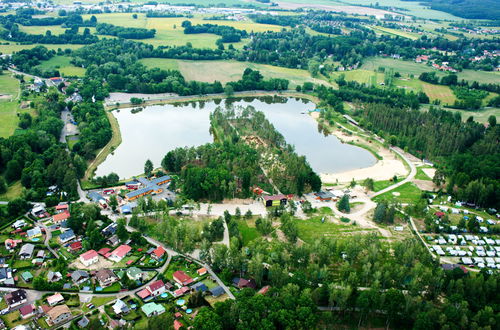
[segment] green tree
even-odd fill
[[[2,175],[1,177],[0,175],[0,194],[2,194],[6,192],[7,190],[7,185],[5,180]]]
[[[222,330],[222,320],[220,316],[211,309],[207,308],[208,307],[204,307],[200,309],[193,323],[193,327],[196,329],[207,330]]]
[[[374,191],[374,180],[370,178],[368,178],[364,180],[363,185],[366,189],[370,191]]]
[[[148,159],[145,163],[144,168],[144,172],[148,178],[149,177],[150,177],[154,168],[153,165],[152,161]]]
[[[118,202],[117,198],[115,194],[112,194],[110,197],[109,201],[109,205],[111,208],[113,212],[115,212],[117,208],[118,204]]]
[[[8,212],[9,216],[14,217],[20,216],[28,211],[30,206],[26,200],[22,198],[16,198],[16,199],[9,201],[7,207]]]
[[[228,96],[228,98],[233,96],[234,94],[234,89],[232,85],[226,84],[226,86],[224,88],[224,92],[226,96],[227,98]]]
[[[338,210],[344,213],[349,213],[350,211],[349,195],[344,195],[339,201],[337,204]]]
[[[125,226],[124,221],[119,221],[118,224],[116,233],[121,242],[128,240],[129,236],[130,235]]]

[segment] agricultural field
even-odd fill
[[[213,34],[184,34],[183,29],[181,25],[183,21],[190,20],[193,25],[200,24],[211,24],[231,26],[248,32],[279,31],[283,28],[275,25],[263,24],[258,24],[251,21],[222,21],[202,20],[203,17],[199,15],[194,18],[177,17],[175,18],[149,18],[144,14],[138,14],[138,19],[133,19],[131,13],[115,13],[111,14],[96,14],[97,21],[103,23],[108,23],[120,26],[143,28],[156,30],[155,38],[141,40],[144,42],[156,46],[179,46],[184,45],[189,42],[196,48],[216,48],[215,42],[221,37]],[[241,42],[233,44],[235,48],[242,48],[248,39]],[[85,19],[89,19],[91,15],[84,15]]]
[[[48,70],[57,69],[64,76],[70,76],[83,77],[85,74],[85,69],[80,67],[73,66],[70,62],[71,58],[66,56],[56,56],[43,62],[38,66],[42,69]]]
[[[498,123],[500,120],[500,108],[493,108],[489,107],[484,109],[476,111],[468,111],[448,108],[444,108],[448,111],[454,112],[455,113],[459,113],[461,116],[463,121],[465,121],[471,116],[473,117],[475,121],[482,123],[486,123],[488,122],[488,118],[492,115],[496,116]],[[423,110],[428,110],[424,108]]]
[[[361,69],[372,71],[376,70],[380,67],[391,68],[403,75],[412,75],[417,78],[422,72],[435,72],[439,76],[445,76],[446,73],[436,70],[424,64],[421,64],[410,61],[397,60],[392,58],[374,57],[375,58],[366,59],[361,67]],[[484,83],[500,83],[500,72],[472,71],[474,70],[463,70],[462,72],[458,72],[457,75],[459,80],[463,79],[470,81],[476,81]]]
[[[147,58],[139,61],[150,68],[172,69],[179,70],[187,80],[193,80],[207,82],[219,81],[224,83],[241,79],[243,72],[247,67],[261,72],[265,78],[282,78],[290,80],[291,87],[302,84],[306,82],[320,83],[327,84],[325,81],[311,77],[310,73],[305,70],[284,68],[270,65],[256,64],[247,62],[229,61],[194,61],[169,59]]]

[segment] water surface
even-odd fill
[[[325,136],[321,131],[316,121],[306,113],[316,108],[315,104],[304,100],[289,98],[264,98],[260,99],[247,99],[229,102],[220,100],[179,105],[163,105],[147,106],[143,111],[133,114],[130,108],[112,112],[118,120],[122,137],[122,141],[113,154],[108,156],[96,171],[96,175],[100,176],[115,172],[122,178],[129,178],[143,172],[145,162],[148,158],[152,161],[155,167],[161,166],[161,161],[167,152],[178,147],[196,146],[214,141],[209,131],[210,126],[209,115],[217,106],[227,106],[231,104],[244,106],[251,105],[260,111],[264,112],[268,119],[285,138],[288,143],[294,145],[297,153],[305,156],[314,170],[319,173],[337,173],[360,168],[368,167],[374,164],[376,160],[371,153],[364,149],[347,144],[341,143],[339,139],[332,135]]]

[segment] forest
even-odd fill
[[[423,3],[430,6],[433,9],[447,12],[460,17],[471,19],[486,19],[497,20],[500,16],[500,4],[494,0],[456,0],[452,2],[445,0],[424,0]],[[404,1],[417,1],[415,0],[401,0]]]
[[[98,34],[114,36],[121,38],[132,39],[143,39],[154,38],[156,31],[155,29],[151,29],[137,28],[117,26],[111,24],[105,23],[98,23],[96,26],[96,31]]]

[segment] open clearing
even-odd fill
[[[497,122],[500,122],[500,108],[486,108],[482,110],[476,111],[467,111],[455,109],[447,108],[445,108],[445,110],[453,112],[460,113],[461,116],[463,121],[465,121],[471,116],[473,117],[476,122],[485,123],[487,122],[489,117],[492,115],[496,116],[497,120]]]
[[[196,61],[153,58],[140,59],[140,62],[151,68],[172,69],[179,70],[188,81],[193,80],[207,82],[219,81],[223,83],[240,80],[243,73],[246,68],[250,68],[261,72],[265,78],[282,78],[290,80],[291,88],[308,81],[321,84],[329,84],[321,79],[312,78],[309,72],[305,70],[284,68],[270,65],[256,64],[247,62],[229,61]]]
[[[73,66],[70,62],[71,58],[66,56],[55,56],[48,60],[41,63],[39,67],[46,70],[57,69],[64,76],[70,76],[83,77],[85,74],[85,69],[80,67]]]
[[[415,33],[406,32],[402,30],[389,28],[377,26],[372,26],[369,28],[371,28],[377,32],[385,35],[398,36],[399,36],[413,40],[417,40],[419,37],[419,35]]]
[[[40,45],[45,47],[50,50],[55,50],[62,49],[60,50],[70,49],[74,50],[82,47],[85,45],[67,44],[37,44],[23,45],[10,42],[12,43],[6,45],[4,44],[0,45],[0,53],[5,54],[10,54],[26,49],[31,49]],[[0,42],[4,43],[8,41],[1,39],[0,38]]]

